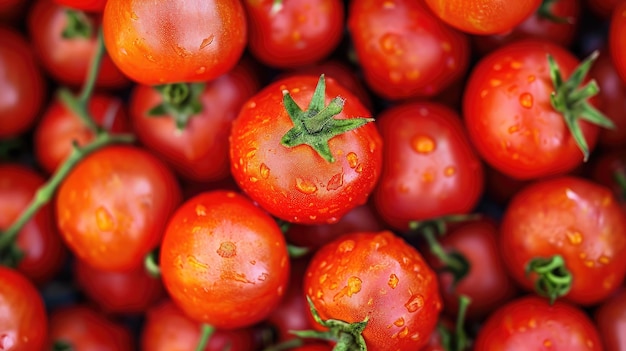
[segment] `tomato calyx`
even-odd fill
[[[4,247],[0,247],[0,266],[4,266],[14,268],[18,266],[21,260],[25,255],[23,251],[17,245],[15,241],[11,241],[8,245]]]
[[[307,109],[303,111],[292,98],[288,90],[283,90],[283,103],[294,125],[294,127],[285,133],[280,141],[282,145],[289,148],[304,144],[311,147],[323,158],[330,163],[335,161],[329,147],[329,140],[336,136],[360,127],[375,120],[372,118],[363,118],[335,119],[334,117],[342,111],[346,100],[338,96],[331,100],[329,104],[325,106],[325,79],[323,73],[319,79],[312,98]]]
[[[555,255],[549,258],[537,258],[530,260],[526,266],[526,276],[534,272],[538,275],[534,283],[536,292],[541,296],[546,297],[550,300],[550,304],[554,303],[556,299],[565,295],[570,291],[572,285],[573,277],[571,273],[567,268],[564,260],[561,255]]]
[[[578,120],[584,120],[590,123],[603,127],[611,129],[615,128],[614,123],[608,118],[590,104],[588,100],[599,92],[599,88],[595,80],[592,80],[585,85],[581,87],[582,83],[593,63],[599,55],[599,51],[595,51],[576,68],[568,80],[564,81],[561,75],[560,70],[553,57],[548,54],[548,58],[551,79],[555,90],[552,93],[550,97],[552,106],[556,111],[560,112],[573,137],[584,156],[584,162],[588,160],[590,152]]]
[[[557,24],[574,24],[574,19],[570,17],[565,17],[554,15],[552,6],[560,0],[543,0],[540,6],[537,11],[539,17],[550,21]]]
[[[158,91],[163,100],[160,104],[154,107],[148,111],[148,117],[170,117],[174,119],[177,130],[180,131],[184,130],[191,118],[202,111],[203,106],[200,100],[200,96],[205,88],[205,83],[174,83],[155,86],[154,89]]]
[[[467,310],[472,300],[468,296],[461,294],[459,297],[459,304],[456,323],[455,321],[454,329],[448,327],[442,323],[437,324],[437,331],[441,338],[441,346],[447,351],[462,351],[467,349],[470,345],[468,336],[465,330],[465,318]]]
[[[67,39],[80,38],[92,38],[94,31],[93,24],[84,12],[78,10],[70,9],[66,9],[65,14],[67,19],[67,23],[65,27],[62,32],[62,37]]]
[[[367,325],[369,317],[365,317],[364,321],[351,323],[336,319],[329,319],[323,320],[316,309],[310,297],[306,296],[310,310],[315,322],[329,330],[325,331],[305,330],[291,331],[291,333],[301,338],[310,338],[331,341],[336,343],[332,351],[366,351],[367,347],[362,334]]]
[[[69,342],[61,340],[58,340],[54,342],[52,346],[52,351],[74,351],[74,349],[72,345]]]
[[[626,175],[624,171],[625,170],[618,170],[614,172],[613,173],[613,178],[619,189],[620,200],[622,201],[626,200]]]
[[[154,278],[160,278],[161,276],[161,270],[159,265],[157,261],[158,254],[156,251],[152,251],[145,256],[144,261],[144,268],[148,274],[149,275]]]

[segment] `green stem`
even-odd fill
[[[455,252],[447,252],[440,244],[436,237],[435,227],[431,226],[425,226],[421,229],[421,233],[424,237],[432,254],[436,256],[444,265],[443,270],[446,271],[451,272],[454,278],[453,287],[467,275],[470,269],[470,265],[466,258],[461,253]]]
[[[621,199],[619,200],[625,200],[626,198],[626,175],[620,169],[619,171],[615,171],[613,174],[613,178],[617,185],[618,185],[620,192]]]
[[[536,258],[529,261],[526,267],[526,274],[536,273],[538,276],[534,283],[536,292],[540,295],[549,298],[551,305],[558,298],[565,295],[570,291],[573,280],[573,276],[567,268],[564,260],[561,255],[555,255],[549,258]]]
[[[195,351],[203,351],[205,350],[211,336],[214,332],[215,331],[214,327],[211,326],[207,324],[202,324],[201,327],[201,335],[197,345]]]
[[[154,278],[159,278],[161,275],[161,271],[160,267],[156,261],[156,256],[155,252],[151,252],[145,257],[144,262],[144,266],[149,275]]]
[[[467,296],[462,294],[459,297],[459,305],[456,323],[455,330],[455,339],[454,351],[460,351],[465,350],[469,345],[468,339],[467,335],[465,331],[465,321],[468,308],[472,300]]]

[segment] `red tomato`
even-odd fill
[[[0,139],[17,136],[33,126],[44,101],[46,90],[45,81],[36,61],[34,54],[28,42],[18,31],[7,27],[0,27],[0,91],[3,91],[0,95]]]
[[[401,238],[387,231],[377,233],[361,232],[347,234],[319,249],[311,260],[304,279],[304,290],[323,320],[334,319],[349,323],[363,322],[367,317],[367,324],[362,333],[368,351],[391,350],[416,350],[425,345],[437,322],[442,307],[436,275],[426,263],[416,249],[408,244]]]
[[[293,351],[330,351],[334,348],[332,346],[328,344],[318,343],[313,343],[311,344],[307,344],[291,349]]]
[[[72,350],[124,351],[130,351],[134,350],[132,337],[130,331],[121,325],[113,322],[102,315],[84,306],[78,305],[74,305],[56,310],[51,313],[49,321],[50,325],[49,342],[49,346],[48,350],[52,350],[55,343],[62,343],[70,346]]]
[[[605,50],[600,55],[589,73],[598,83],[600,90],[598,97],[598,103],[601,110],[606,116],[612,120],[615,125],[615,129],[602,129],[598,139],[598,143],[603,146],[612,147],[619,147],[626,146],[626,106],[626,82],[620,79],[613,64],[609,52]]]
[[[626,82],[626,1],[621,1],[616,6],[610,20],[610,27],[608,36],[610,53],[616,70],[623,82]]]
[[[331,79],[326,79],[326,91],[313,100],[317,79],[311,76],[292,76],[269,84],[245,104],[233,124],[230,137],[231,172],[239,185],[251,198],[273,215],[289,222],[311,224],[334,223],[355,207],[364,204],[378,179],[382,160],[382,143],[375,123],[367,123],[355,129],[330,137],[333,129],[359,122],[356,118],[370,116],[370,112],[366,110],[356,97]],[[302,109],[313,101],[328,104],[334,97],[340,97],[342,109],[333,117],[326,113],[317,114],[317,119],[329,117],[329,121],[317,126],[304,127],[306,117],[300,121],[298,117],[291,117],[282,102],[285,90]],[[309,143],[289,147],[281,143],[281,139],[300,140],[300,136]],[[311,128],[299,135],[298,128]],[[333,99],[333,106],[337,107],[337,99]],[[310,131],[319,127],[319,131]]]
[[[46,205],[39,210],[26,224],[18,234],[16,241],[17,246],[24,255],[16,268],[34,282],[39,284],[47,282],[53,278],[63,265],[66,254],[64,246],[55,226],[52,208]],[[2,231],[10,226],[27,207],[34,197],[36,192],[44,183],[44,178],[31,169],[21,165],[4,163],[0,167],[0,236]]]
[[[148,116],[149,110],[163,102],[162,96],[152,87],[138,84],[134,87],[130,101],[130,114],[136,135],[144,145],[154,151],[171,165],[177,172],[187,179],[206,182],[224,179],[230,174],[229,148],[228,137],[232,123],[244,102],[258,90],[260,85],[250,65],[240,64],[229,72],[206,84],[199,98],[203,111],[191,116],[187,125],[180,131],[174,117],[170,115]]]
[[[48,173],[53,173],[57,168],[71,153],[74,142],[82,146],[92,141],[95,137],[94,133],[88,128],[82,120],[63,104],[60,100],[55,99],[46,109],[40,121],[35,128],[34,138],[35,150],[35,155],[40,166]],[[95,123],[101,126],[106,130],[115,133],[130,132],[130,128],[127,115],[120,99],[106,94],[96,93],[89,99],[89,111]]]
[[[36,0],[29,12],[27,25],[31,40],[42,65],[51,76],[58,82],[72,86],[83,86],[89,68],[97,47],[97,27],[99,23],[99,18],[84,16],[80,18],[86,26],[91,28],[90,32],[70,38],[65,38],[62,34],[70,21],[66,8],[55,3],[51,0]],[[128,80],[113,63],[108,55],[104,54],[96,83],[98,87],[113,88],[120,88],[128,85]]]
[[[144,0],[108,0],[103,15],[103,26],[105,43],[111,57],[117,66],[132,79],[141,84],[150,85],[184,82],[201,82],[214,79],[232,69],[240,58],[247,43],[247,24],[243,6],[239,0],[169,0],[157,2]]]
[[[431,219],[445,215],[467,213],[473,210],[482,194],[484,177],[481,163],[471,147],[460,119],[454,111],[442,105],[428,102],[404,104],[389,108],[380,113],[377,121],[384,141],[383,170],[373,197],[374,204],[381,217],[394,228],[401,230],[408,230],[410,221]]]
[[[54,0],[57,4],[68,7],[84,11],[102,13],[106,4],[107,0]]]
[[[621,205],[626,211],[626,189],[623,182],[626,178],[626,148],[620,148],[607,151],[600,154],[599,155],[590,166],[588,176],[594,181],[601,185],[608,187],[613,193]]]
[[[384,0],[363,0],[350,2],[348,21],[348,30],[366,82],[374,92],[385,99],[394,100],[420,96],[434,96],[465,74],[469,59],[469,45],[467,37],[444,24],[429,11],[421,1],[409,0],[388,1]]]
[[[21,351],[43,351],[46,346],[48,327],[44,302],[33,284],[19,273],[8,268],[0,266],[0,311],[0,346],[0,350]]]
[[[564,79],[568,78],[579,63],[575,56],[559,46],[548,42],[528,40],[507,45],[482,58],[474,68],[465,90],[463,111],[466,125],[471,141],[485,161],[501,172],[517,179],[534,179],[551,175],[567,173],[582,163],[585,156],[572,135],[563,115],[552,107],[550,97],[555,88],[551,79],[547,54],[553,55]],[[599,127],[579,118],[582,114],[577,109],[571,112],[590,151],[595,145],[599,131]],[[561,96],[570,95],[570,91],[561,91]]]
[[[122,271],[132,269],[142,264],[145,256],[160,243],[165,225],[170,215],[179,203],[181,198],[180,189],[172,172],[156,157],[144,150],[137,147],[124,145],[106,147],[91,154],[81,161],[70,173],[59,188],[56,199],[57,213],[57,223],[63,237],[70,248],[80,259],[97,269],[109,271]]]
[[[252,325],[266,318],[284,295],[289,275],[289,260],[285,241],[275,220],[243,196],[229,191],[213,191],[203,193],[183,203],[176,211],[168,223],[160,251],[160,264],[165,287],[176,304],[192,319],[220,328],[233,329]]]
[[[510,302],[503,306],[490,316],[480,330],[476,338],[473,350],[478,351],[515,351],[536,350],[599,351],[603,349],[598,332],[591,321],[584,312],[573,306],[566,303],[557,301],[553,306],[545,299],[534,296],[527,296]]]
[[[18,25],[23,20],[23,16],[26,11],[28,5],[28,1],[18,0],[4,0],[0,2],[0,22],[13,25]]]
[[[500,205],[506,205],[511,198],[521,189],[532,182],[532,180],[521,180],[513,178],[498,171],[489,166],[485,167],[485,183],[486,187],[485,192],[489,199],[494,201]]]
[[[606,300],[595,310],[595,320],[597,328],[604,345],[605,350],[626,350],[626,290],[622,290],[617,293]]]
[[[588,7],[596,14],[606,19],[610,18],[614,10],[621,1],[619,0],[587,0]]]
[[[565,268],[572,274],[571,290],[562,292],[569,301],[584,305],[596,304],[609,296],[621,285],[626,273],[626,217],[620,206],[609,189],[581,178],[571,177],[559,177],[551,179],[535,182],[522,190],[513,198],[506,209],[501,224],[500,247],[507,268],[517,282],[527,289],[532,289],[538,277],[536,273],[526,274],[527,265],[535,258],[549,259],[556,255],[561,255]],[[564,275],[557,270],[550,270],[560,276]]]
[[[438,17],[448,24],[465,32],[484,35],[491,34],[506,33],[521,23],[533,13],[541,5],[541,0],[519,0],[512,2],[505,0],[424,0]]]
[[[329,55],[338,45],[343,36],[344,24],[344,5],[342,0],[298,0],[282,1],[278,4],[273,0],[242,1],[247,11],[249,40],[248,47],[251,53],[260,61],[267,65],[282,68],[307,65],[320,61]]]

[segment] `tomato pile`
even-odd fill
[[[626,350],[626,0],[162,0],[7,0],[0,2],[0,350],[301,351]]]

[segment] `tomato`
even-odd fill
[[[298,0],[282,1],[278,6],[274,0],[248,0],[242,2],[247,10],[249,39],[248,47],[253,56],[266,65],[282,68],[307,65],[320,61],[328,56],[338,45],[343,36],[344,24],[344,5],[342,0]]]
[[[106,4],[107,0],[54,0],[57,4],[68,7],[84,11],[102,13]]]
[[[0,4],[0,22],[6,24],[14,25],[18,25],[23,20],[23,16],[26,11],[28,3],[26,1],[18,0],[3,0]]]
[[[603,301],[599,307],[595,311],[594,316],[595,323],[606,350],[622,350],[626,349],[626,291],[622,289],[614,295]]]
[[[113,61],[125,74],[138,83],[149,85],[184,82],[200,82],[214,79],[231,70],[240,58],[247,43],[247,25],[243,6],[239,0],[199,0],[194,1],[172,0],[156,2],[145,0],[108,0],[103,15],[103,29],[105,44]]]
[[[571,116],[574,130],[570,131],[562,113],[554,109],[550,101],[552,92],[558,91],[561,98],[567,100],[571,93],[569,84],[563,84],[556,88],[551,79],[549,63],[546,58],[548,54],[554,58],[564,79],[570,76],[579,63],[575,56],[559,46],[545,41],[526,40],[507,45],[482,58],[473,69],[465,90],[463,112],[466,126],[471,140],[482,158],[495,169],[516,179],[532,179],[566,173],[581,164],[586,157],[574,136],[578,135],[586,141],[588,152],[592,150],[596,143],[599,130],[597,126],[583,119],[584,106],[592,107],[580,99],[566,113]]]
[[[442,305],[436,275],[426,263],[420,253],[401,238],[388,231],[381,232],[361,232],[349,233],[326,245],[316,252],[309,264],[304,280],[304,290],[322,319],[334,319],[349,323],[362,322],[367,319],[367,324],[362,333],[368,351],[389,350],[416,350],[425,345],[437,322]]]
[[[417,97],[434,96],[463,76],[468,65],[469,57],[469,43],[467,37],[444,24],[429,11],[420,1],[408,0],[400,0],[391,2],[384,0],[365,0],[350,2],[347,27],[366,83],[378,95],[389,100],[396,100]]]
[[[590,166],[588,170],[588,176],[594,181],[601,185],[608,187],[613,193],[621,205],[626,211],[626,189],[624,186],[624,180],[626,180],[626,148],[617,148],[601,153]]]
[[[285,241],[279,228],[273,218],[257,207],[247,198],[234,192],[217,190],[200,194],[184,202],[175,212],[168,223],[160,251],[160,263],[164,284],[174,302],[193,320],[209,324],[217,328],[232,329],[249,326],[266,318],[284,295],[289,277],[289,260]]]
[[[238,184],[250,197],[271,214],[289,222],[311,224],[334,223],[355,207],[364,204],[378,179],[382,161],[382,143],[376,125],[358,117],[369,117],[370,113],[355,96],[331,79],[322,78],[318,81],[312,76],[291,76],[270,84],[246,102],[234,122],[230,136],[231,171]],[[301,111],[291,111],[291,117],[282,101],[289,98],[300,107],[287,106]],[[332,116],[327,107],[322,113],[318,113],[333,97],[331,108],[341,111]],[[307,106],[316,106],[308,111],[306,115],[300,110]],[[325,84],[325,89],[316,89],[316,83]],[[284,91],[288,92],[288,96],[283,98]],[[359,125],[356,129],[344,131]]]
[[[85,306],[79,305],[74,305],[54,310],[51,314],[49,320],[50,325],[49,342],[50,344],[48,350],[53,350],[54,343],[62,343],[69,346],[74,350],[128,351],[130,351],[134,349],[130,331],[121,325],[114,322],[108,319],[104,316]]]
[[[76,35],[70,38],[64,38],[63,33],[66,28],[70,27],[71,20],[66,8],[55,3],[51,0],[36,0],[30,9],[27,20],[27,28],[35,50],[42,65],[55,81],[75,87],[82,86],[86,78],[89,67],[97,48],[97,29],[100,21],[98,17],[92,17],[79,14],[75,14],[82,25]],[[104,54],[96,83],[98,87],[111,88],[120,88],[128,85],[128,80],[113,63],[108,55]]]
[[[190,116],[187,125],[181,129],[172,115],[149,116],[148,112],[163,101],[162,96],[152,87],[139,84],[134,87],[131,95],[129,111],[136,135],[144,145],[152,150],[165,160],[182,176],[187,179],[206,182],[224,179],[230,174],[229,150],[228,137],[232,122],[236,117],[242,105],[258,90],[260,85],[250,65],[239,64],[229,72],[206,84],[199,98],[202,105],[202,112]]]
[[[0,349],[15,351],[43,351],[46,346],[48,327],[44,303],[36,288],[20,273],[0,265],[0,308],[2,312],[0,316]]]
[[[0,27],[0,90],[4,93],[0,94],[0,139],[17,136],[25,132],[33,126],[44,101],[47,88],[42,74],[36,61],[35,56],[28,42],[18,31],[7,27]]]
[[[122,271],[132,269],[142,264],[145,256],[160,243],[167,220],[180,201],[180,189],[172,172],[158,159],[148,152],[138,147],[125,145],[117,146],[113,145],[99,150],[87,156],[71,171],[58,190],[56,199],[57,213],[57,223],[63,238],[69,247],[78,258],[97,269],[109,271]]]
[[[609,48],[615,69],[623,82],[626,82],[626,38],[625,40],[626,32],[626,2],[622,2],[617,3],[610,20],[610,27],[608,36],[609,44]]]
[[[505,206],[512,197],[521,189],[532,182],[532,180],[521,180],[513,178],[498,171],[489,166],[485,167],[485,181],[486,187],[485,192],[489,199],[496,202],[497,204]]]
[[[34,135],[35,153],[38,163],[46,172],[53,173],[57,168],[71,153],[75,141],[80,147],[92,141],[96,136],[75,113],[66,107],[60,100],[56,99],[48,105],[35,129]],[[126,113],[121,100],[108,94],[96,93],[89,99],[89,111],[95,123],[107,130],[114,133],[130,132],[130,127]]]
[[[425,0],[426,3],[436,15],[449,25],[465,32],[482,35],[504,33],[511,30],[522,22],[538,9],[542,0],[522,0],[511,2],[503,0]]]
[[[48,282],[58,273],[65,260],[66,252],[65,248],[55,226],[52,208],[46,204],[26,224],[18,234],[16,241],[17,248],[24,254],[17,267],[18,270],[34,282],[41,284]],[[38,188],[44,184],[45,179],[33,170],[25,166],[13,163],[0,164],[0,233],[11,225],[26,208],[34,197]]]
[[[330,351],[334,348],[332,346],[328,344],[318,343],[313,343],[311,344],[307,344],[291,349],[294,351]]]
[[[610,18],[614,10],[620,2],[620,0],[587,0],[586,2],[588,6],[595,14],[600,16],[605,19]]]
[[[571,285],[562,286],[556,283],[553,290],[546,288],[544,293],[552,299],[561,295],[572,302],[583,305],[590,305],[598,303],[614,292],[621,285],[626,273],[626,217],[619,204],[609,189],[579,177],[558,177],[547,180],[537,181],[517,193],[506,208],[501,224],[500,247],[506,267],[518,283],[527,289],[532,289],[536,280],[540,278],[534,270],[526,274],[527,265],[534,259],[550,260],[540,266],[549,271],[548,279],[543,278],[543,282],[554,283],[553,275],[562,280],[568,276],[559,268],[549,264],[557,262],[552,258],[558,255],[563,259],[563,265],[571,274]]]
[[[383,169],[380,179],[373,196],[373,202],[379,214],[389,225],[399,230],[408,230],[410,221],[430,219],[446,215],[467,213],[473,210],[482,194],[484,177],[481,163],[470,145],[461,121],[454,111],[442,105],[428,102],[399,104],[382,111],[377,120],[384,141]]]
[[[578,308],[563,302],[558,301],[552,306],[547,300],[536,296],[527,296],[512,301],[503,306],[490,316],[480,330],[476,338],[473,350],[478,351],[491,351],[554,350],[583,351],[602,350],[602,345],[597,330],[587,315]]]

